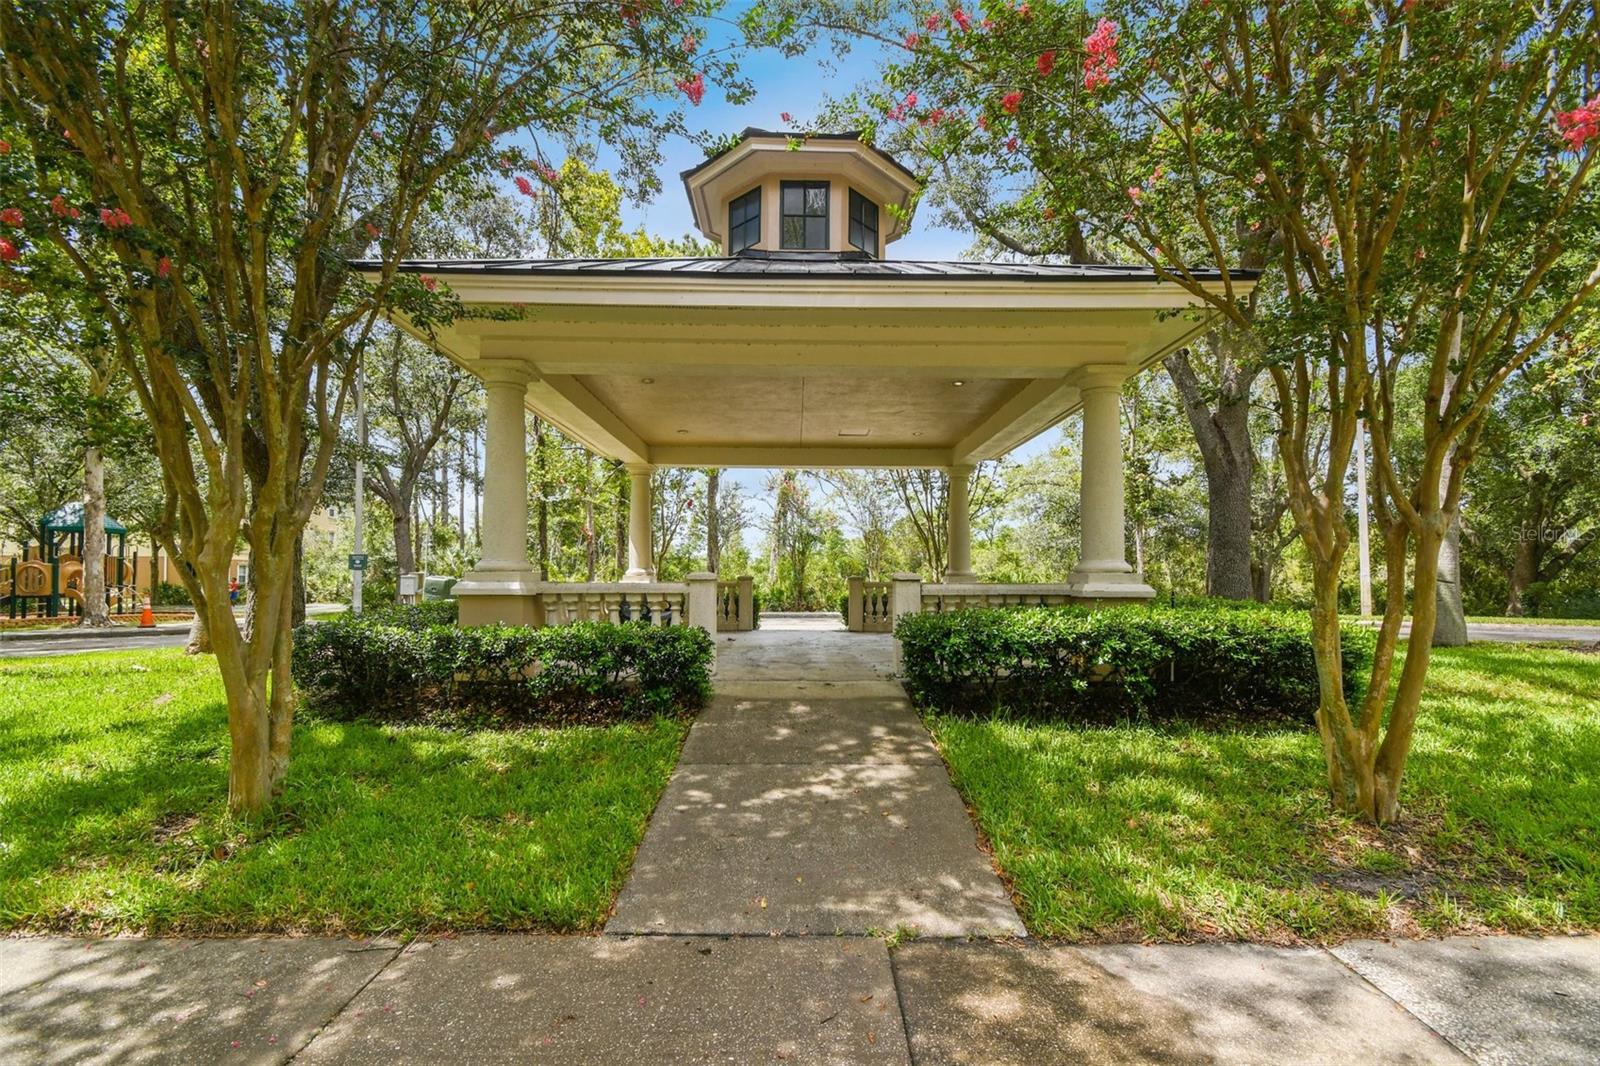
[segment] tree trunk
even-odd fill
[[[711,468],[707,475],[706,515],[707,569],[710,573],[719,574],[721,544],[719,510],[719,497],[720,468]]]
[[[533,433],[535,453],[536,499],[537,571],[540,580],[548,580],[550,548],[548,518],[546,442],[543,419],[536,415],[533,420]]]
[[[185,646],[185,653],[189,655],[212,654],[212,649],[209,634],[203,613],[197,608],[192,621],[188,637]]]
[[[290,627],[297,627],[305,624],[307,609],[307,595],[304,566],[304,529],[295,537],[293,563],[293,584],[290,617]]]
[[[1457,647],[1469,644],[1460,579],[1460,549],[1461,527],[1459,510],[1446,529],[1440,544],[1436,564],[1437,578],[1435,588],[1435,625],[1431,640],[1434,647]],[[1439,497],[1443,499],[1448,490],[1453,468],[1453,454],[1448,452],[1443,457],[1438,487]],[[1446,397],[1454,393],[1455,377],[1452,373],[1446,380],[1445,391]],[[1459,353],[1459,326],[1455,350]]]
[[[397,574],[414,573],[415,565],[415,557],[412,539],[411,508],[409,500],[403,500],[401,506],[393,508],[393,536],[395,549]]]
[[[1208,502],[1207,565],[1207,594],[1228,599],[1251,600],[1258,589],[1252,582],[1251,553],[1252,520],[1250,487],[1256,459],[1249,430],[1249,398],[1254,376],[1235,370],[1226,373],[1213,411],[1189,362],[1186,350],[1165,359],[1164,365],[1181,398],[1205,467]]]
[[[106,597],[105,568],[106,554],[104,464],[102,450],[92,446],[85,449],[85,487],[83,513],[82,586],[82,613],[79,624],[83,626],[102,627],[111,625]]]
[[[627,531],[628,525],[629,489],[627,478],[617,478],[617,506],[615,522],[615,559],[618,575],[625,573],[628,567]],[[618,462],[613,462],[614,469],[620,471],[622,464]]]
[[[1251,598],[1260,603],[1271,603],[1274,570],[1272,561],[1263,555],[1259,555],[1251,560]]]
[[[1513,617],[1522,617],[1526,610],[1525,596],[1537,570],[1536,549],[1536,538],[1523,534],[1517,541],[1512,566],[1508,575],[1508,599],[1504,614]]]

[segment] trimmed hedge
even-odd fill
[[[436,601],[424,601],[414,604],[403,604],[392,601],[364,606],[363,618],[384,623],[408,627],[455,624],[458,620],[458,603],[454,598]]]
[[[1085,722],[1207,720],[1311,722],[1319,701],[1309,615],[1270,608],[1212,605],[1181,608],[1142,606],[1090,609],[1081,607],[981,609],[907,615],[895,627],[903,652],[903,680],[910,695],[922,706],[964,714],[1002,713]],[[1344,631],[1344,681],[1347,694],[1354,696],[1364,687],[1376,638],[1369,629],[1351,626]]]
[[[703,704],[711,689],[712,640],[701,628],[685,626],[657,627],[641,623],[584,622],[545,628],[502,626],[466,627],[421,622],[405,608],[358,617],[348,615],[298,628],[293,645],[293,678],[315,710],[331,717],[426,721],[434,724],[514,726],[626,720],[687,711]],[[409,611],[425,613],[441,605],[429,604]]]

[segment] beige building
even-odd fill
[[[698,226],[726,255],[683,259],[412,261],[400,269],[436,277],[470,309],[520,310],[521,316],[467,317],[437,332],[443,351],[485,381],[488,397],[482,562],[457,587],[463,622],[544,622],[630,612],[628,597],[694,615],[695,582],[662,586],[650,570],[650,472],[656,467],[925,467],[950,472],[949,572],[942,584],[912,587],[910,574],[877,598],[895,613],[978,602],[1138,600],[1154,595],[1126,559],[1119,397],[1123,382],[1208,328],[1209,314],[1184,290],[1135,267],[904,261],[889,257],[889,246],[904,233],[919,186],[915,175],[852,134],[810,137],[747,129],[741,143],[682,175]],[[1078,566],[1057,585],[1018,587],[979,584],[971,572],[967,495],[971,471],[1080,411],[1083,417],[1082,542]],[[592,450],[625,463],[632,477],[630,569],[622,586],[554,585],[533,571],[528,558],[524,417],[533,409]],[[1254,275],[1222,268],[1193,272],[1218,291],[1251,287]]]

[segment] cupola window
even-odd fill
[[[780,245],[781,249],[824,250],[829,249],[829,182],[781,182],[781,212]]]
[[[728,248],[731,256],[760,243],[760,207],[761,191],[759,186],[730,201],[729,207]]]
[[[874,257],[878,254],[879,240],[879,212],[878,205],[864,197],[853,188],[849,190],[848,239],[852,246]]]

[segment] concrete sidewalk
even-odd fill
[[[330,939],[156,940],[0,939],[0,1062],[22,1066],[47,1063],[499,1063],[1067,1063],[1592,1063],[1600,1059],[1600,938],[1459,938],[1436,941],[1353,942],[1332,950],[1241,945],[1069,947],[1030,941],[917,940],[891,949],[883,940],[863,937],[466,936],[396,945]]]

